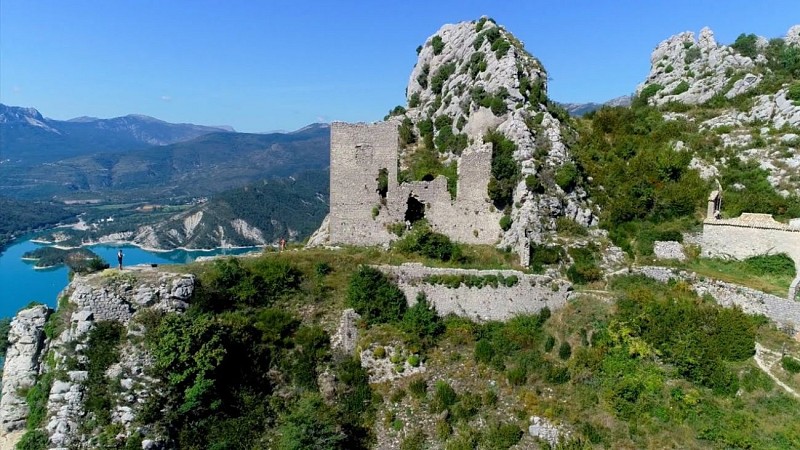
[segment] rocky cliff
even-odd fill
[[[720,176],[734,155],[741,161],[752,161],[769,174],[768,181],[784,197],[800,192],[795,176],[800,164],[800,62],[800,25],[794,25],[783,38],[768,39],[754,34],[742,34],[730,45],[718,44],[711,29],[704,28],[697,39],[692,32],[680,33],[661,42],[651,54],[651,70],[646,80],[638,86],[636,92],[640,100],[662,107],[665,119],[686,120],[698,125],[701,132],[713,139],[713,149],[697,152],[691,164],[707,179]],[[745,184],[736,183],[723,188],[740,190],[745,188]]]
[[[77,276],[62,293],[58,309],[54,313],[45,306],[38,306],[21,311],[13,321],[9,337],[10,345],[2,383],[3,395],[0,405],[0,431],[3,448],[11,448],[19,438],[45,443],[48,448],[97,448],[109,440],[124,441],[135,431],[143,437],[149,448],[158,448],[159,431],[140,423],[133,427],[134,419],[155,386],[147,370],[152,358],[144,348],[142,337],[147,330],[145,316],[185,310],[194,290],[194,276],[164,272],[152,268],[135,267],[123,272],[111,270],[86,276]],[[106,341],[119,350],[116,360],[103,363],[97,349],[102,347]],[[103,421],[110,422],[118,432],[115,437],[98,432]],[[97,392],[98,386],[108,387],[105,392]]]

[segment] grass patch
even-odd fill
[[[794,262],[784,254],[751,257],[742,261],[717,258],[696,258],[683,263],[678,263],[673,266],[692,271],[699,275],[744,286],[784,298],[795,275]]]

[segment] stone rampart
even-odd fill
[[[743,213],[740,217],[728,219],[705,219],[703,226],[703,233],[701,241],[703,256],[729,257],[743,259],[754,256],[768,254],[785,253],[794,261],[796,269],[800,272],[800,226],[797,219],[792,220],[788,225],[774,220],[770,214]],[[793,301],[797,295],[797,286],[800,280],[799,272],[788,293],[788,298]]]
[[[458,184],[455,200],[447,190],[447,179],[441,175],[432,180],[398,183],[398,124],[394,120],[375,124],[332,123],[331,128],[331,158],[329,234],[330,244],[385,245],[398,237],[388,231],[389,225],[415,220],[420,217],[409,218],[410,210],[415,206],[420,209],[419,214],[427,220],[433,230],[447,235],[456,241],[475,244],[493,244],[499,241],[502,233],[498,222],[503,214],[492,207],[487,188],[491,172],[491,144],[474,145],[465,150],[458,162]],[[379,175],[383,169],[386,173],[388,186],[384,198],[378,191]]]
[[[541,275],[533,275],[514,270],[487,270],[436,268],[426,267],[418,263],[407,263],[399,266],[382,265],[375,267],[393,277],[411,305],[416,302],[417,294],[422,292],[436,309],[439,315],[453,314],[479,321],[506,320],[518,314],[535,313],[546,307],[552,310],[559,309],[565,305],[572,287],[570,283],[564,280]],[[455,288],[444,285],[425,282],[426,277],[434,275],[472,275],[476,276],[499,275],[506,277],[516,276],[519,281],[511,287],[501,286],[468,287],[463,284]]]
[[[704,256],[724,256],[742,259],[753,256],[773,253],[786,253],[794,260],[796,265],[800,268],[800,227],[795,227],[775,221],[771,215],[743,213],[740,217],[731,219],[709,219],[704,221],[703,228],[702,248]]]
[[[634,273],[639,273],[663,282],[669,281],[671,279],[687,281],[698,295],[709,294],[718,304],[728,307],[736,305],[749,314],[762,314],[783,328],[793,333],[800,330],[800,303],[752,289],[738,285],[708,278],[703,278],[692,272],[656,266],[643,266],[634,269]]]

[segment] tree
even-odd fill
[[[278,429],[279,436],[276,448],[283,450],[301,450],[310,449],[329,450],[342,448],[342,442],[345,438],[335,419],[335,411],[324,402],[318,393],[306,393],[295,405],[288,414],[281,417]]]
[[[416,303],[405,312],[402,324],[402,328],[407,332],[413,335],[419,336],[425,345],[431,344],[436,337],[443,332],[444,327],[435,309],[429,302],[425,294],[421,292],[417,295]]]
[[[350,278],[347,294],[347,303],[357,311],[369,324],[393,322],[397,322],[401,320],[407,308],[407,301],[403,292],[380,271],[368,266],[361,266],[357,272]]]

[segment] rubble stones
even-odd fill
[[[686,261],[686,256],[681,243],[676,241],[656,241],[654,244],[654,253],[657,259],[671,259],[681,261]]]

